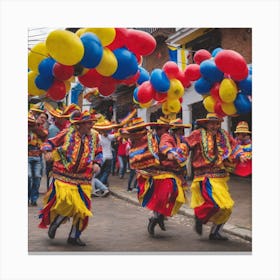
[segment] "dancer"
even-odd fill
[[[201,128],[195,130],[188,136],[183,138],[193,153],[193,157],[192,164],[194,172],[194,179],[191,186],[191,206],[194,210],[195,216],[195,230],[201,236],[203,229],[203,225],[209,222],[213,222],[209,237],[210,240],[229,240],[226,236],[222,234],[222,230],[223,226],[227,221],[231,215],[234,202],[230,195],[227,183],[229,179],[229,175],[227,167],[232,165],[237,158],[242,162],[246,160],[242,150],[238,144],[230,134],[220,127],[223,119],[216,114],[212,113],[208,113],[206,118],[195,120]]]
[[[40,213],[41,222],[39,228],[45,228],[49,225],[48,235],[51,239],[55,238],[57,228],[63,223],[72,218],[72,227],[68,238],[67,243],[76,246],[83,246],[87,245],[80,239],[81,234],[86,228],[88,224],[88,218],[92,216],[91,207],[91,198],[92,186],[91,184],[93,173],[98,172],[99,167],[95,160],[95,152],[97,137],[94,137],[91,131],[94,119],[88,112],[74,111],[70,117],[71,124],[69,128],[62,131],[53,138],[49,139],[43,148],[46,160],[53,160],[53,179],[50,185],[50,189],[46,194],[43,201],[44,205]]]

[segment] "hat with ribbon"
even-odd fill
[[[43,105],[43,103],[39,103],[37,104],[30,104],[30,111],[32,112],[41,113],[45,113],[44,103]]]
[[[183,123],[182,119],[178,118],[177,119],[171,120],[169,124],[172,126],[170,128],[174,130],[174,129],[185,128],[190,128],[191,126],[191,124],[183,124]]]
[[[168,127],[172,126],[170,124],[171,119],[166,118],[162,116],[158,119],[156,120],[158,121],[150,123],[151,127],[156,127],[154,128],[161,127]]]
[[[236,127],[236,130],[234,132],[235,134],[240,133],[251,134],[251,131],[249,131],[249,126],[247,122],[243,121],[242,121],[238,123]]]
[[[215,113],[208,113],[206,117],[206,118],[201,119],[197,119],[196,122],[197,124],[201,124],[210,122],[215,121],[223,122],[223,118],[218,115]]]
[[[122,131],[132,132],[134,131],[143,129],[152,124],[149,122],[144,122],[144,121],[142,117],[137,117],[132,119],[131,118],[130,122],[127,123],[127,126],[122,129]]]
[[[76,110],[80,111],[80,107],[79,106],[75,104],[71,104],[67,106],[62,110],[57,108],[55,108],[50,104],[46,102],[45,104],[45,108],[53,117],[60,118],[69,118],[72,112],[74,112]]]
[[[75,111],[71,113],[70,118],[70,122],[73,124],[78,124],[87,122],[91,122],[95,121],[95,120],[91,114],[86,110],[87,111],[82,112],[79,110],[75,110]]]
[[[94,125],[93,128],[98,131],[109,131],[115,128],[119,128],[120,126],[120,124],[117,124],[113,123],[106,119],[105,118],[103,115],[99,114],[97,114],[97,116],[100,115],[100,116],[97,121]]]

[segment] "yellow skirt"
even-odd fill
[[[220,178],[212,178],[200,177],[194,179],[191,186],[191,208],[193,208],[197,217],[205,223],[209,221],[219,224],[225,223],[229,218],[232,212],[232,209],[234,205],[234,202],[230,195],[227,183],[230,177]]]

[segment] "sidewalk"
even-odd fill
[[[252,241],[252,182],[251,178],[245,178],[234,176],[232,175],[229,182],[229,186],[231,195],[235,203],[231,217],[224,227],[224,231],[230,234],[235,235],[249,241]],[[111,194],[117,197],[139,206],[139,203],[137,198],[137,194],[135,191],[131,192],[127,192],[127,184],[129,173],[126,173],[124,178],[120,179],[118,176],[114,176],[110,175],[109,180],[109,187]],[[179,211],[178,214],[185,215],[190,217],[194,217],[193,211],[188,204],[184,204]],[[186,194],[189,201],[190,201],[190,191],[188,190]],[[191,182],[189,182],[190,187]]]

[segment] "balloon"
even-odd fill
[[[234,102],[234,104],[237,110],[237,113],[241,114],[245,114],[251,112],[252,107],[252,103],[251,102],[246,95],[242,94],[239,93],[236,98]]]
[[[214,112],[218,115],[222,117],[226,115],[225,114],[222,109],[222,105],[221,102],[216,102],[214,108]]]
[[[168,97],[168,99],[178,99],[184,95],[184,88],[181,82],[177,79],[171,79],[170,82],[170,87],[167,93]]]
[[[66,65],[74,65],[81,61],[84,55],[84,47],[82,42],[80,38],[76,34],[66,30],[55,30],[50,33],[47,37],[46,42],[46,46],[48,51],[53,58],[60,63]]]
[[[150,78],[149,72],[147,70],[140,66],[138,66],[139,71],[140,73],[139,77],[137,81],[138,84],[140,85],[144,82],[149,80]]]
[[[167,95],[168,94],[164,93],[155,92],[153,98],[156,102],[157,101],[161,103],[166,101],[167,99]]]
[[[212,87],[210,91],[211,96],[217,101],[221,101],[220,102],[222,101],[219,95],[219,93],[220,83],[215,83]]]
[[[33,96],[38,96],[42,95],[46,93],[46,91],[40,89],[36,86],[35,81],[35,80],[38,75],[38,73],[34,71],[30,71],[28,74],[28,95]]]
[[[219,70],[216,66],[215,62],[213,60],[207,59],[209,60],[204,60],[200,65],[200,72],[203,76],[203,77],[211,82],[219,82],[223,79],[224,73]]]
[[[139,106],[142,108],[148,108],[152,105],[152,101],[150,101],[146,103],[139,103]]]
[[[69,66],[61,64],[57,62],[56,62],[53,67],[52,72],[53,75],[56,79],[61,80],[67,80],[71,78],[74,74],[74,68],[73,66]]]
[[[43,59],[40,63],[38,67],[38,68],[40,75],[44,76],[45,77],[53,77],[53,69],[55,62],[55,60],[53,58],[50,57]]]
[[[231,116],[229,115],[233,115],[236,114],[237,110],[234,104],[235,103],[221,103],[221,107],[222,109],[225,114]]]
[[[195,63],[199,64],[203,61],[211,58],[211,53],[208,51],[204,49],[200,49],[202,50],[197,51],[194,56],[193,58],[195,62]]]
[[[115,28],[116,34],[114,39],[111,44],[107,45],[107,49],[108,48],[111,50],[116,50],[114,49],[125,47],[126,40],[127,36],[127,29],[125,28]]]
[[[115,28],[87,28],[86,27],[85,32],[89,32],[93,33],[98,37],[101,42],[102,46],[106,46],[111,44],[114,41],[116,34]]]
[[[75,33],[76,35],[80,37],[86,32],[86,28],[82,28],[78,29]]]
[[[101,95],[105,96],[109,96],[114,93],[114,92],[116,88],[116,84],[111,82],[103,82],[98,88],[99,91]]]
[[[59,101],[63,99],[66,95],[66,87],[63,81],[55,80],[50,88],[48,89],[47,93],[47,97],[55,101]]]
[[[46,91],[47,90],[50,88],[54,80],[54,77],[52,76],[42,76],[40,73],[35,79],[35,84],[38,88]]]
[[[103,76],[107,76],[105,77],[112,76],[116,71],[118,66],[118,62],[116,57],[113,52],[109,49],[105,47],[104,46],[103,53],[100,63],[95,67],[96,71]]]
[[[243,80],[238,83],[238,88],[243,92],[249,95],[251,95],[252,91],[252,76],[250,75],[249,74],[247,78]]]
[[[169,61],[167,62],[163,65],[162,69],[165,73],[169,79],[175,78],[178,74],[180,69],[179,69],[178,65],[174,62],[173,61]]]
[[[181,104],[179,100],[177,99],[169,100],[168,98],[167,103],[167,107],[169,112],[173,113],[177,113],[179,112],[181,108]]]
[[[179,69],[179,70],[176,76],[174,77],[181,82],[184,88],[186,88],[190,86],[191,85],[190,81],[185,75],[184,71],[183,71]]]
[[[155,91],[153,87],[150,82],[151,81],[144,81],[138,88],[138,95],[137,93],[139,103],[145,103],[150,102],[153,98]]]
[[[134,54],[125,48],[120,48],[113,51],[114,54],[117,59],[117,69],[113,75],[111,76],[114,78],[118,80],[122,80],[127,78],[133,75],[135,75],[138,70],[138,67],[137,60]]]
[[[156,46],[156,41],[154,37],[148,33],[140,30],[131,29],[127,29],[127,36],[126,47],[131,51],[137,54],[146,56],[150,54],[155,50]]]
[[[206,110],[211,113],[214,113],[214,109],[216,101],[212,96],[208,96],[203,100],[203,104]]]
[[[38,66],[42,60],[48,57],[49,56],[48,51],[46,47],[45,42],[41,42],[32,47],[32,48],[28,54],[28,67],[29,69],[34,71],[38,71]]]
[[[186,78],[191,81],[195,81],[199,79],[201,76],[200,70],[200,66],[197,64],[189,64],[184,71]]]
[[[92,88],[95,87],[99,87],[101,83],[102,76],[94,69],[90,69],[87,73],[78,77],[79,82],[86,87]]]
[[[169,115],[171,113],[168,109],[168,105],[166,100],[163,104],[162,102],[162,111],[164,115]]]
[[[207,94],[210,90],[212,85],[209,81],[202,77],[196,81],[194,85],[195,90],[200,94]]]
[[[154,69],[151,73],[151,76],[150,81],[155,90],[159,92],[166,92],[169,90],[170,86],[170,81],[167,76],[162,70],[157,68],[158,69]]]
[[[83,34],[80,38],[83,44],[84,48],[84,55],[80,63],[82,65],[85,67],[90,68],[95,68],[100,62],[102,57],[103,51],[103,47],[98,37],[94,34],[88,32]]]
[[[245,79],[248,75],[248,68],[245,59],[238,53],[232,50],[221,50],[216,56],[214,60],[215,60],[216,65],[220,70],[226,74],[230,75],[233,80],[239,81]]]
[[[212,53],[212,57],[215,57],[219,52],[223,50],[222,48],[217,48],[213,50]]]
[[[71,87],[71,82],[67,81],[64,81],[65,86],[66,90],[66,94],[67,93],[70,91]]]
[[[128,78],[120,81],[120,84],[122,84],[130,86],[136,84],[137,80],[138,80],[140,75],[140,71],[137,71],[137,73],[135,75]]]
[[[235,83],[232,79],[226,78],[224,79],[223,79],[220,85],[219,91],[219,95],[222,101],[226,103],[230,103],[234,101],[238,92],[237,87]]]
[[[139,87],[136,87],[134,90],[133,95],[134,101],[137,101],[134,103],[139,103],[138,97],[138,93]]]

